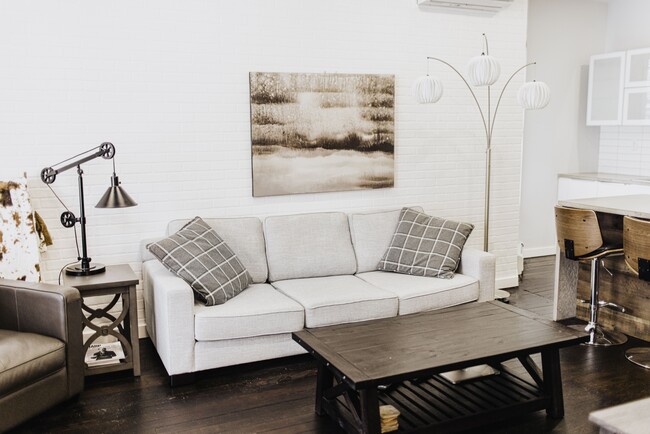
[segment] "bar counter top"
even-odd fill
[[[646,194],[639,194],[635,195],[603,197],[579,199],[565,200],[558,201],[559,205],[567,207],[583,209],[590,209],[599,212],[621,215],[626,215],[639,218],[650,219],[650,195]]]
[[[583,172],[579,173],[564,173],[558,174],[558,178],[566,178],[579,180],[594,181],[628,184],[650,185],[650,177],[646,176],[630,175],[613,173],[599,172]]]

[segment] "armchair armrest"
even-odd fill
[[[467,247],[462,250],[460,266],[456,272],[473,277],[479,280],[479,286],[480,290],[478,302],[493,300],[495,296],[496,262],[496,258],[494,254]]]
[[[48,284],[0,279],[0,328],[22,332],[33,333],[57,338],[66,344],[66,363],[68,371],[68,378],[69,396],[79,393],[83,389],[84,375],[84,356],[83,351],[81,299],[78,290],[74,288]]]
[[[143,263],[142,269],[145,310],[147,330],[169,375],[189,373],[194,371],[194,345],[195,341],[194,324],[194,297],[193,292],[189,284],[169,271],[157,260],[150,260]]]

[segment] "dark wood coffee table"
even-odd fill
[[[293,333],[293,339],[310,352],[318,362],[316,413],[320,415],[328,414],[347,432],[380,433],[379,405],[391,404],[400,411],[399,431],[457,431],[516,416],[522,413],[545,409],[550,417],[561,418],[564,414],[559,352],[559,348],[586,341],[587,334],[567,328],[560,324],[539,318],[533,314],[499,302],[467,304],[437,311],[363,322],[303,330]],[[437,374],[487,363],[499,369],[500,374],[453,384]],[[518,359],[524,368],[518,375],[499,364],[509,359]],[[530,356],[541,352],[542,366],[541,371]]]

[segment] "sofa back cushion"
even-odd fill
[[[356,273],[356,261],[351,241],[348,222],[346,214],[337,212],[266,217],[264,226],[269,273],[269,281],[337,275],[349,275]]]
[[[237,256],[251,276],[253,283],[262,283],[266,281],[268,276],[268,270],[266,257],[264,236],[261,219],[254,217],[248,217],[244,218],[205,218],[203,219],[209,226],[213,228]],[[172,220],[168,225],[167,234],[170,235],[175,233],[191,220],[189,219]]]
[[[400,218],[401,208],[398,209],[380,212],[364,213],[357,213],[349,215],[349,222],[354,249],[356,255],[358,272],[362,273],[376,270],[379,263],[390,244],[394,233]],[[423,213],[422,207],[410,207],[414,209]]]

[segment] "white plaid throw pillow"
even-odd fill
[[[177,232],[165,239],[148,245],[148,250],[162,262],[164,266],[190,284],[196,295],[208,306],[222,304],[242,291],[249,286],[252,280],[250,275],[233,251],[229,247],[210,226],[199,217],[196,217]]]
[[[427,215],[409,208],[403,208],[400,214],[400,219],[390,245],[378,265],[378,270],[421,276],[448,278],[452,278],[459,265],[462,249],[474,226],[468,223],[457,222]]]

